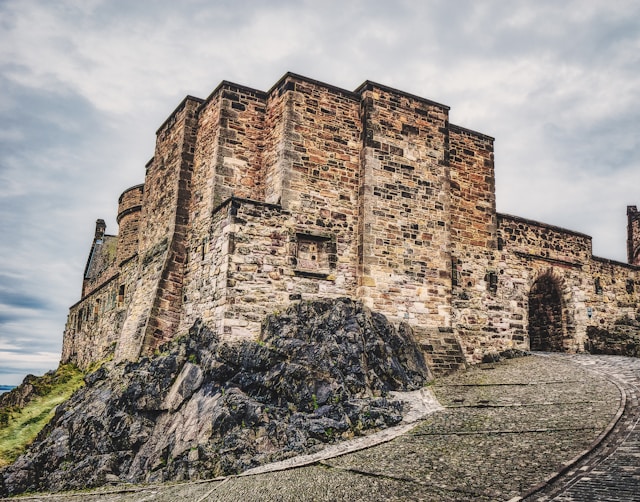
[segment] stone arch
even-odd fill
[[[567,307],[568,297],[563,278],[550,268],[540,274],[530,287],[528,306],[528,333],[531,350],[550,351],[564,351],[568,350],[567,341],[573,336],[570,332],[572,324],[569,318],[569,312]]]

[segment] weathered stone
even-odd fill
[[[125,190],[118,203],[119,236],[108,236],[104,222],[99,219],[84,277],[81,300],[71,308],[65,331],[62,359],[86,367],[115,353],[116,360],[131,360],[153,353],[163,342],[184,334],[200,318],[229,344],[258,338],[263,317],[298,300],[345,297],[359,299],[397,324],[403,322],[429,333],[430,357],[446,370],[482,360],[483,356],[510,349],[584,350],[588,329],[604,328],[622,316],[634,317],[638,304],[640,217],[635,206],[627,207],[629,265],[592,256],[591,238],[580,233],[496,212],[493,138],[449,123],[449,107],[369,81],[353,92],[288,73],[268,93],[224,81],[205,101],[188,95],[157,132],[156,151],[146,167],[145,183]],[[441,328],[449,330],[454,343],[441,343],[436,335]]]
[[[431,376],[409,327],[399,331],[382,316],[347,298],[314,302],[303,302],[267,319],[260,340],[228,345],[203,323],[196,323],[187,336],[160,348],[160,354],[103,368],[86,378],[86,386],[56,410],[55,416],[28,451],[9,467],[0,472],[0,497],[25,491],[78,489],[110,483],[196,479],[240,472],[260,464],[316,449],[320,445],[396,424],[402,419],[403,404],[388,397],[390,391],[419,389]]]
[[[604,354],[619,355],[633,357],[640,357],[640,321],[626,317],[617,320],[614,324],[605,328],[591,327],[587,328],[587,340],[585,344],[585,350],[593,354]]]

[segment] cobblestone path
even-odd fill
[[[171,485],[116,487],[81,494],[31,495],[25,501],[70,502],[222,501],[496,501],[559,501],[640,501],[640,441],[639,414],[640,360],[605,356],[541,354],[472,368],[438,380],[432,387],[444,409],[434,413],[409,432],[386,443],[298,468],[277,472]]]
[[[591,370],[595,370],[614,379],[625,393],[626,403],[624,412],[611,432],[600,445],[557,480],[539,492],[533,494],[524,500],[539,501],[555,500],[560,502],[612,501],[629,502],[640,501],[640,359],[613,356],[553,355],[554,359],[564,358]]]

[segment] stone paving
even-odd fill
[[[555,360],[562,357],[582,366],[605,374],[616,381],[626,396],[624,412],[609,434],[602,443],[557,480],[524,500],[571,502],[594,501],[612,501],[629,502],[640,501],[640,359],[615,356],[579,356],[554,356]]]
[[[640,501],[640,437],[638,391],[640,383],[640,360],[608,356],[537,355],[477,367],[438,380],[432,387],[444,409],[434,413],[408,432],[388,442],[347,454],[318,461],[311,465],[276,472],[173,485],[104,489],[99,492],[23,497],[26,500],[109,502],[114,501],[244,501],[324,501],[385,500],[448,501],[533,500],[582,501],[591,500]]]

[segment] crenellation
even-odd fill
[[[584,351],[587,328],[612,326],[618,318],[638,315],[638,265],[640,261],[640,216],[634,205],[627,209],[629,265],[592,257],[591,237],[566,229],[496,212],[494,138],[450,123],[448,106],[366,80],[356,91],[349,91],[288,72],[267,93],[224,81],[204,100],[187,96],[158,130],[155,154],[146,166],[145,183],[126,190],[118,200],[118,236],[109,235],[99,220],[84,275],[81,301],[71,307],[65,330],[63,360],[85,367],[112,354],[117,360],[136,359],[202,321],[229,343],[258,338],[263,317],[296,302],[321,298],[354,297],[394,321],[411,326],[432,365],[443,373],[507,348]]]

